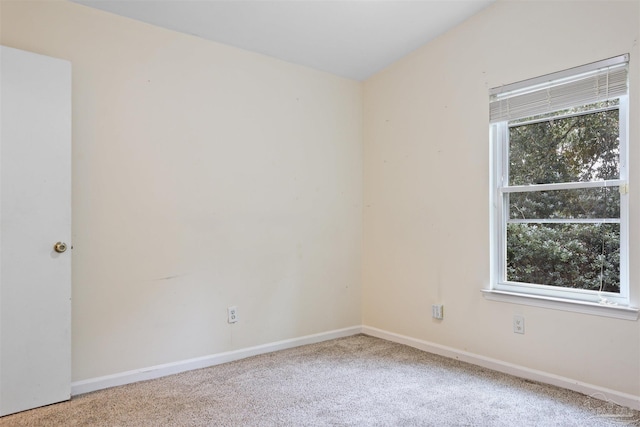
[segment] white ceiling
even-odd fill
[[[357,80],[363,80],[460,23],[496,0],[233,0],[72,0],[78,3],[159,26],[208,39]]]

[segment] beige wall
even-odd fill
[[[499,2],[365,82],[364,91],[364,169],[363,324],[377,328],[622,392],[640,396],[640,323],[485,300],[480,290],[489,286],[489,174],[488,89],[629,52],[631,56],[630,86],[631,226],[631,295],[636,307],[640,301],[640,175],[639,121],[640,75],[638,46],[640,15],[639,2],[540,2]],[[513,314],[525,315],[526,333],[520,336],[512,332]],[[445,315],[443,322],[432,321],[430,305],[443,302]]]
[[[1,1],[1,44],[72,61],[73,75],[73,381],[262,344],[361,324],[362,126],[361,83],[136,22],[68,2]],[[226,306],[237,305],[241,321],[233,326],[226,323]]]

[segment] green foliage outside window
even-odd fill
[[[527,191],[508,194],[509,214],[510,222],[507,226],[507,280],[509,281],[613,292],[620,292],[620,225],[616,222],[620,217],[620,196],[617,186],[543,191]],[[528,119],[509,124],[509,186],[522,185],[600,181],[620,178],[619,133],[619,109],[601,109],[609,105],[601,104],[586,108],[601,108],[595,112],[586,113],[575,110],[561,112],[562,116],[538,120]]]

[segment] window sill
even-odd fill
[[[638,308],[616,305],[608,305],[588,302],[541,296],[494,290],[482,290],[483,295],[487,300],[512,303],[559,310],[609,317],[626,320],[638,320],[639,312]]]

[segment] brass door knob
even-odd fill
[[[54,250],[59,253],[62,253],[66,251],[67,247],[66,243],[62,242],[57,242],[54,246]]]

